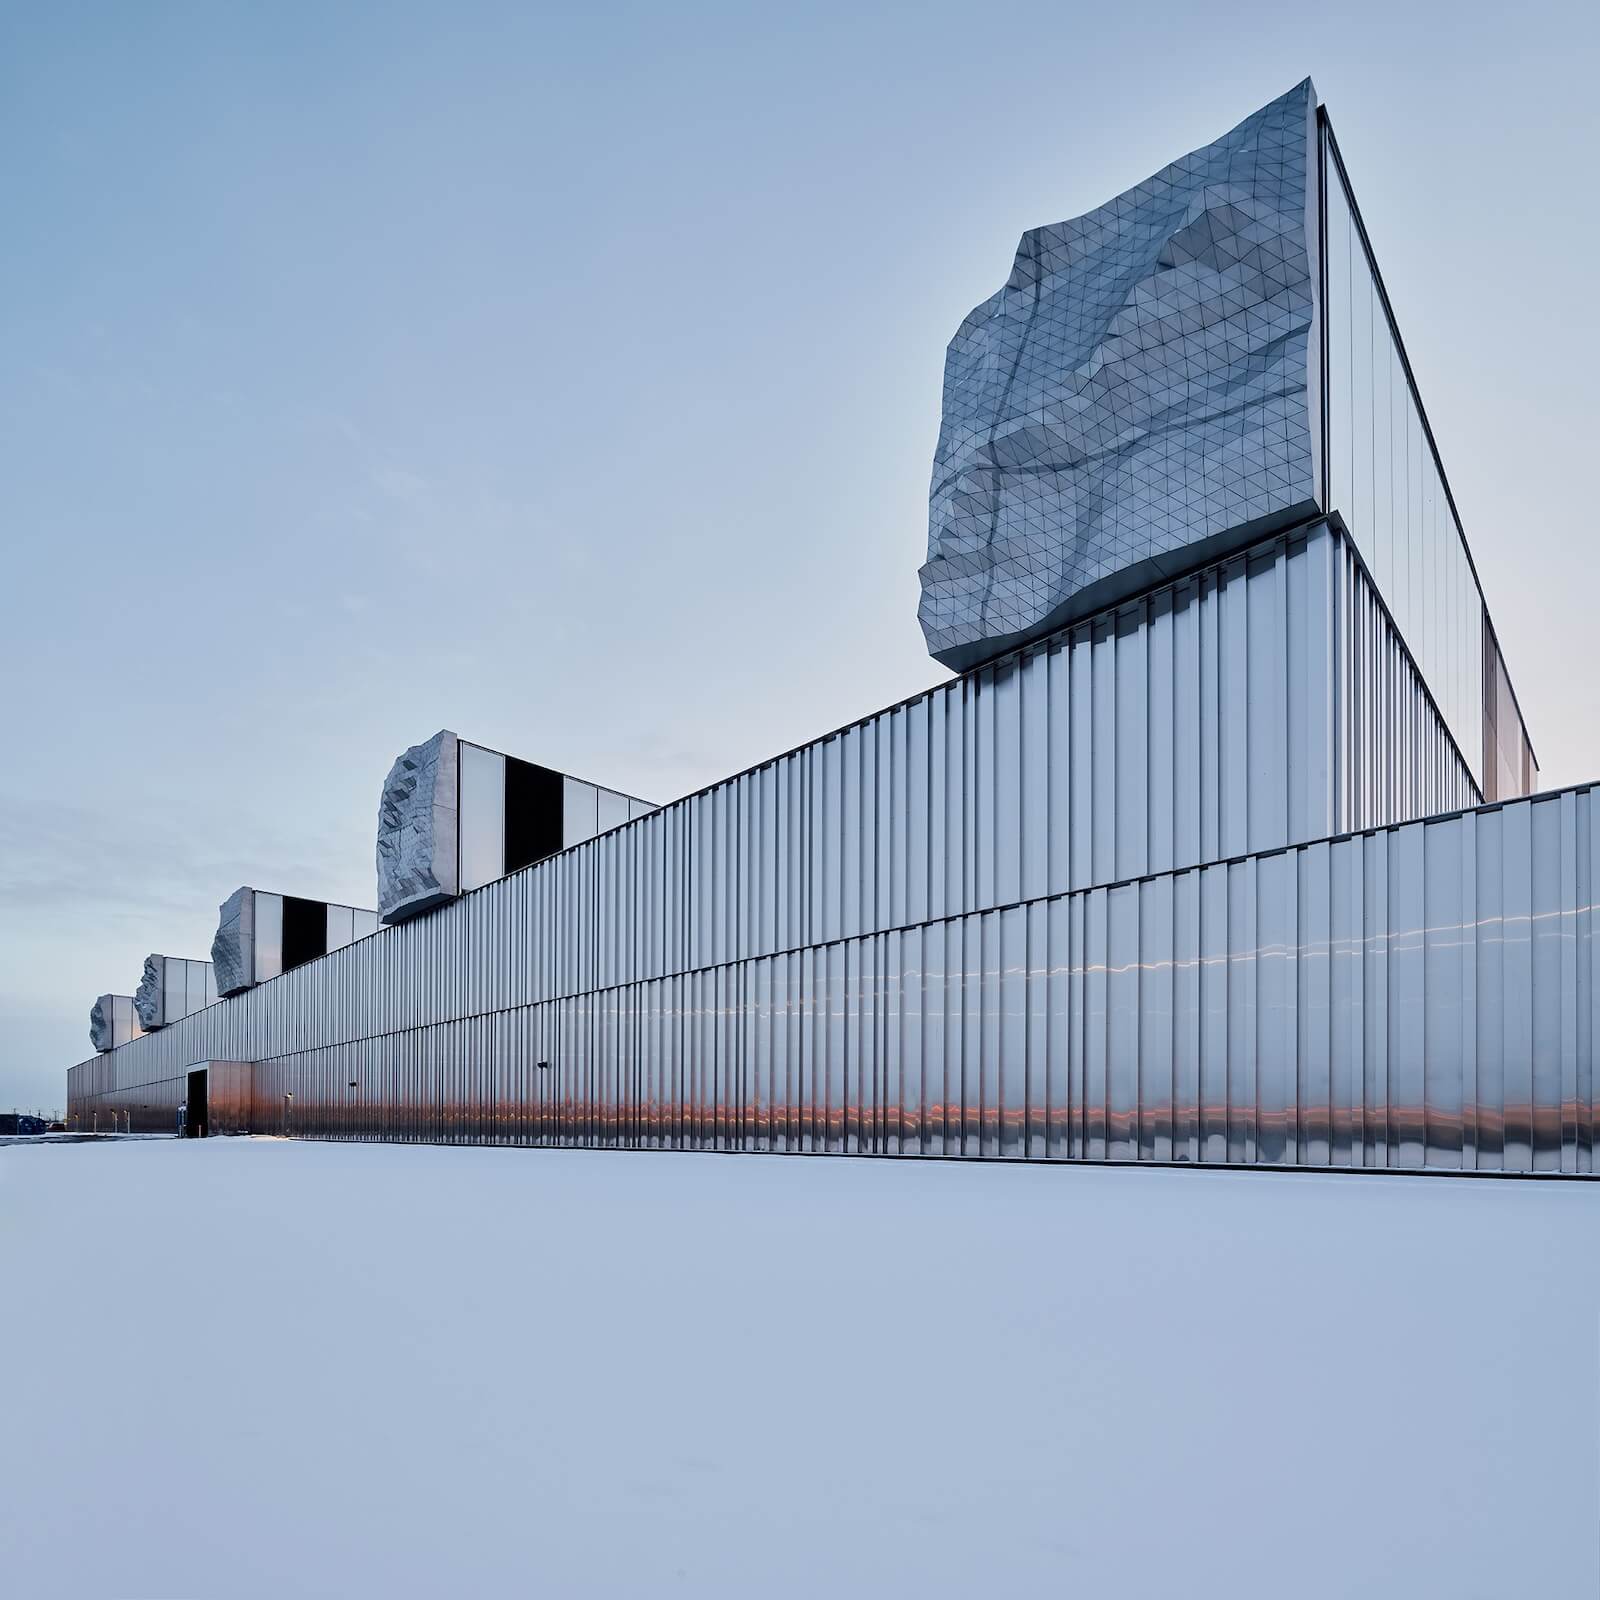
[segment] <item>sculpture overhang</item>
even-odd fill
[[[403,751],[392,764],[380,796],[376,848],[379,917],[392,924],[449,901],[459,893],[458,828],[460,741],[455,732],[446,729]]]
[[[966,318],[946,353],[942,419],[930,497],[930,538],[918,615],[932,656],[960,671],[1317,512],[1321,474],[1319,193],[1315,91],[1309,78],[1222,136],[1084,217],[1024,234],[1007,284]]]

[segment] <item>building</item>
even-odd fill
[[[653,810],[654,804],[462,739],[443,729],[428,740],[404,750],[391,766],[380,800],[376,855],[380,918],[386,924],[403,921]]]
[[[215,994],[228,998],[322,957],[376,931],[378,924],[376,911],[258,890],[244,885],[219,906],[219,925],[211,947]]]
[[[102,1054],[113,1050],[144,1035],[133,996],[104,994],[96,998],[90,1010],[89,1038],[95,1051]]]
[[[464,874],[462,744],[443,734],[397,761],[380,810],[380,898],[404,920],[162,1030],[68,1073],[72,1114],[169,1106],[217,1061],[252,1127],[302,1136],[1082,1160],[1154,1160],[1588,1173],[1592,1167],[1599,950],[1592,925],[1600,815],[1587,788],[1536,797],[1537,766],[1441,462],[1326,116],[1309,81],[1087,217],[1025,235],[1006,286],[964,321],[949,350],[920,614],[931,652],[959,676],[861,721],[522,866],[510,840],[510,768],[486,774],[502,805],[500,859]]]
[[[176,1021],[215,1002],[218,998],[213,964],[209,962],[152,953],[146,957],[141,980],[133,998],[133,1004],[143,1031],[149,1032]]]

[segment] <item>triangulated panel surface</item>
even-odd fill
[[[166,1021],[164,1002],[166,957],[152,953],[146,957],[140,982],[134,994],[134,1006],[142,1028],[148,1031],[161,1027]]]
[[[93,1049],[98,1052],[107,1052],[115,1046],[111,995],[98,996],[91,1007],[89,1025],[89,1036]]]
[[[1221,137],[1084,217],[1024,234],[1006,286],[968,315],[947,350],[941,426],[930,497],[930,539],[919,614],[931,655],[961,671],[1138,588],[1316,510],[1320,426],[1314,331],[1317,317],[1315,91],[1308,79]]]
[[[385,781],[380,801],[376,848],[379,918],[391,924],[455,897],[459,889],[458,843],[459,813],[458,783],[459,741],[454,733],[443,729],[428,740],[405,750],[394,762]]]
[[[219,908],[219,926],[211,946],[217,994],[225,996],[249,987],[256,981],[255,962],[254,889],[242,887],[228,897]]]

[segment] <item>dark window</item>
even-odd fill
[[[504,840],[505,844],[504,871],[510,873],[561,850],[563,839],[563,779],[561,773],[508,756],[506,760]]]
[[[325,903],[283,896],[282,964],[284,972],[327,954],[327,908]]]

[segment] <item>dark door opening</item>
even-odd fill
[[[187,1094],[184,1137],[205,1137],[207,1132],[207,1069],[203,1067],[188,1071],[187,1077]]]

